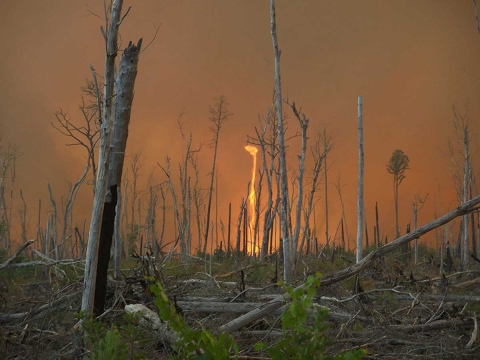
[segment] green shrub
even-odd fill
[[[290,286],[283,286],[290,295],[291,301],[281,319],[283,332],[281,339],[272,346],[262,343],[255,344],[255,350],[265,350],[272,359],[325,360],[358,360],[363,358],[366,353],[363,349],[343,353],[339,355],[329,356],[325,355],[325,347],[330,343],[325,334],[327,327],[328,310],[323,307],[314,306],[313,301],[316,291],[320,284],[320,273],[313,276],[308,276],[306,283],[302,288],[294,289]],[[155,303],[159,311],[161,319],[167,322],[172,330],[176,332],[178,340],[174,346],[175,354],[171,355],[171,359],[192,360],[224,360],[238,358],[239,347],[230,334],[222,333],[217,337],[207,329],[195,330],[189,327],[168,298],[161,284],[157,282],[151,285],[150,289],[155,296]],[[86,340],[93,346],[89,360],[109,359],[113,360],[140,359],[140,355],[133,351],[135,345],[141,337],[138,329],[134,324],[139,320],[126,317],[127,324],[119,327],[112,326],[108,328],[103,323],[89,319],[84,319],[82,324],[86,334]],[[309,317],[309,313],[313,308],[313,322]]]
[[[304,287],[295,289],[290,286],[284,286],[284,288],[290,295],[292,300],[286,311],[282,316],[282,324],[283,334],[280,340],[271,347],[264,343],[258,343],[254,345],[257,350],[265,350],[272,359],[297,359],[301,360],[310,359],[339,359],[361,359],[367,353],[363,350],[358,350],[351,352],[347,352],[333,357],[325,355],[325,348],[328,344],[329,340],[324,333],[328,326],[326,322],[328,315],[328,309],[316,306],[313,310],[313,323],[308,321],[309,310],[313,308],[313,299],[316,293],[316,289],[320,286],[320,274],[318,273],[314,276],[308,276]]]
[[[82,327],[85,332],[85,339],[88,344],[91,344],[91,351],[86,360],[138,360],[145,359],[142,352],[138,350],[138,346],[144,345],[150,341],[146,338],[138,324],[139,320],[139,314],[128,314],[124,315],[125,324],[118,326],[114,326],[113,324],[109,327],[103,322],[95,320],[91,317],[86,317],[81,312],[77,317],[82,319]]]
[[[121,342],[121,336],[117,328],[112,325],[110,329],[106,331],[105,336],[95,343],[93,347],[90,356],[86,359],[91,360],[102,360],[106,359],[119,360],[123,360],[127,359],[127,355],[128,349],[126,344]]]

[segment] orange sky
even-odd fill
[[[336,140],[329,176],[332,182],[341,174],[350,232],[355,230],[357,158],[357,96],[362,95],[364,103],[365,193],[368,227],[373,228],[375,200],[379,203],[382,233],[391,239],[394,231],[392,183],[385,166],[394,149],[401,149],[410,157],[410,168],[400,189],[401,225],[411,221],[411,202],[415,194],[430,194],[430,201],[420,214],[420,225],[433,218],[433,196],[440,188],[444,211],[454,206],[453,182],[448,160],[441,152],[452,133],[452,103],[464,108],[467,103],[472,124],[478,128],[480,85],[480,36],[477,31],[471,1],[438,0],[298,1],[277,0],[277,28],[282,57],[283,94],[302,108],[310,122],[310,135],[325,124]],[[194,143],[207,143],[210,139],[208,109],[216,96],[226,95],[234,115],[222,129],[219,148],[219,185],[220,215],[226,222],[228,202],[232,203],[235,218],[251,174],[251,156],[244,149],[247,133],[253,136],[258,114],[265,115],[270,102],[273,85],[273,54],[269,29],[269,1],[251,0],[235,1],[203,0],[154,1],[125,1],[132,8],[121,29],[122,48],[143,36],[145,45],[154,36],[154,24],[162,24],[156,40],[141,54],[127,152],[143,150],[145,165],[142,172],[145,179],[153,170],[158,181],[164,180],[155,162],[163,163],[167,151],[174,164],[180,160],[183,144],[175,121],[184,108],[185,130],[194,132]],[[4,132],[4,141],[12,141],[21,146],[24,155],[19,162],[17,189],[22,188],[29,206],[31,227],[34,231],[38,198],[42,198],[47,213],[46,178],[51,180],[55,197],[66,196],[66,181],[74,181],[81,174],[84,164],[83,154],[63,144],[67,141],[50,126],[55,111],[60,107],[79,120],[80,87],[90,75],[88,63],[103,73],[104,45],[100,32],[101,20],[89,14],[89,10],[100,15],[104,12],[101,0],[63,1],[1,0],[0,5],[0,38],[3,50],[0,71],[0,123]],[[337,194],[332,183],[330,189],[330,228],[334,230],[339,222],[340,208]],[[201,155],[203,175],[206,181],[211,165],[212,150],[205,146]],[[296,168],[297,154],[292,146],[287,165]],[[298,125],[287,107],[290,131],[298,131]],[[92,194],[86,188],[81,194],[84,205]],[[322,224],[323,206],[317,209],[317,224]]]

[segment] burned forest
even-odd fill
[[[10,49],[1,72],[0,175],[0,359],[246,359],[477,359],[480,355],[480,253],[479,130],[480,28],[477,1],[415,2],[346,2],[269,0],[261,2],[187,1],[141,3],[113,0],[40,4],[30,1],[1,3],[2,39]]]

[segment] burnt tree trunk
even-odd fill
[[[107,285],[107,274],[114,230],[116,212],[118,188],[120,188],[123,169],[130,117],[134,93],[134,86],[137,73],[137,68],[142,42],[141,38],[136,46],[130,42],[123,53],[120,62],[118,74],[116,80],[116,94],[114,106],[114,122],[111,140],[111,158],[109,163],[108,176],[108,187],[103,211],[98,256],[98,261],[94,299],[94,313],[101,314],[104,310]]]
[[[103,118],[100,118],[100,143],[97,178],[88,238],[82,300],[82,304],[81,308],[87,315],[91,315],[94,310],[94,297],[96,286],[98,263],[99,246],[101,233],[103,208],[105,202],[108,182],[108,166],[110,159],[110,143],[113,120],[112,117],[112,109],[114,94],[115,64],[118,48],[117,40],[120,23],[123,0],[114,0],[111,7],[111,15],[104,33],[106,48],[106,54],[104,80],[104,91]],[[97,101],[100,97],[97,92]],[[94,70],[94,79],[96,78]]]

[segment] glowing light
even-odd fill
[[[245,149],[253,158],[253,163],[251,180],[248,201],[249,199],[249,209],[250,219],[249,223],[250,235],[254,229],[254,225],[256,216],[255,211],[255,186],[256,164],[256,155],[258,151],[257,147],[250,145],[245,145]],[[252,255],[258,251],[258,246],[255,246],[255,249],[253,249],[253,244],[252,242],[253,236],[249,236],[251,237],[250,246],[250,251]]]

